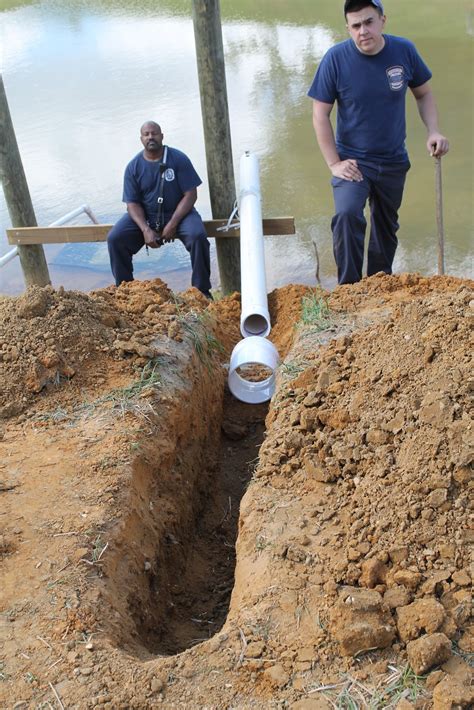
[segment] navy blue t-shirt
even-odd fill
[[[412,42],[403,38],[384,34],[385,46],[377,55],[366,55],[359,51],[351,38],[331,47],[322,59],[308,94],[311,98],[330,104],[337,102],[337,117],[336,146],[341,159],[355,158],[386,162],[402,162],[408,159],[405,144],[406,133],[405,102],[407,87],[416,88],[430,79],[432,75],[429,69],[421,58]]]
[[[123,201],[127,203],[131,202],[143,204],[147,220],[155,220],[157,213],[157,202],[159,191],[159,185],[161,161],[148,161],[143,156],[143,150],[130,161],[125,170],[123,194]],[[185,193],[203,183],[188,157],[182,152],[174,148],[168,147],[164,176],[163,203],[165,218],[166,222],[171,216]]]

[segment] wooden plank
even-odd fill
[[[14,245],[39,244],[70,243],[90,242],[105,241],[108,233],[111,229],[113,225],[95,225],[89,225],[71,226],[24,228],[17,228],[7,229],[7,236],[9,243]]]
[[[113,225],[92,225],[82,225],[51,227],[35,227],[13,228],[6,230],[8,242],[13,245],[49,244],[62,243],[99,242],[106,240],[108,233]],[[264,235],[290,235],[295,234],[294,217],[280,217],[280,218],[263,219],[263,229]],[[232,238],[240,236],[240,229],[231,229],[227,231],[217,231],[217,228],[227,225],[227,220],[209,220],[204,222],[209,238]]]
[[[274,218],[263,219],[263,232],[265,236],[291,235],[295,233],[295,226],[294,217],[280,217]],[[222,237],[240,237],[240,229],[231,229],[228,231],[217,231],[217,228],[225,226],[228,220],[212,220],[204,222],[208,236],[209,238]]]

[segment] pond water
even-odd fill
[[[24,2],[0,0],[3,79],[38,223],[45,226],[83,203],[88,203],[101,223],[112,223],[123,213],[122,180],[125,164],[140,148],[139,127],[147,118],[159,121],[165,134],[165,142],[188,153],[203,181],[196,205],[204,218],[211,218],[190,2],[152,0],[51,0]],[[346,37],[341,2],[307,0],[251,2],[247,0],[222,0],[221,7],[233,151],[237,186],[239,158],[245,150],[255,151],[260,159],[264,216],[295,215],[297,235],[265,240],[268,289],[292,282],[315,284],[314,240],[318,246],[322,284],[331,289],[336,283],[330,229],[333,205],[327,167],[319,154],[311,123],[311,101],[305,96],[321,56],[332,44]],[[432,82],[441,116],[440,128],[451,140],[452,150],[443,162],[447,272],[461,276],[473,276],[472,248],[474,228],[473,199],[473,18],[469,0],[432,1],[386,0],[387,32],[412,38],[434,75]],[[407,97],[408,147],[412,164],[400,217],[401,225],[395,271],[437,272],[434,166],[425,149],[425,131],[411,96]],[[54,285],[87,290],[112,283],[105,243],[46,246],[46,255]],[[188,287],[190,274],[188,256],[180,243],[146,254],[144,249],[135,259],[135,274],[139,279],[160,275],[174,290]],[[18,258],[0,269],[0,294],[16,294],[24,289]],[[10,250],[4,231],[11,225],[3,194],[0,190],[0,256]],[[218,286],[218,272],[213,248],[213,287]],[[88,222],[83,215],[76,223]]]

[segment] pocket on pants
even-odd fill
[[[352,182],[352,181],[341,178],[334,176],[331,179],[331,183],[332,187],[336,187],[347,184]]]

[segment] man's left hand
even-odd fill
[[[449,142],[446,137],[445,137],[439,133],[433,133],[428,137],[427,144],[427,149],[431,156],[439,158],[446,154],[449,150]]]

